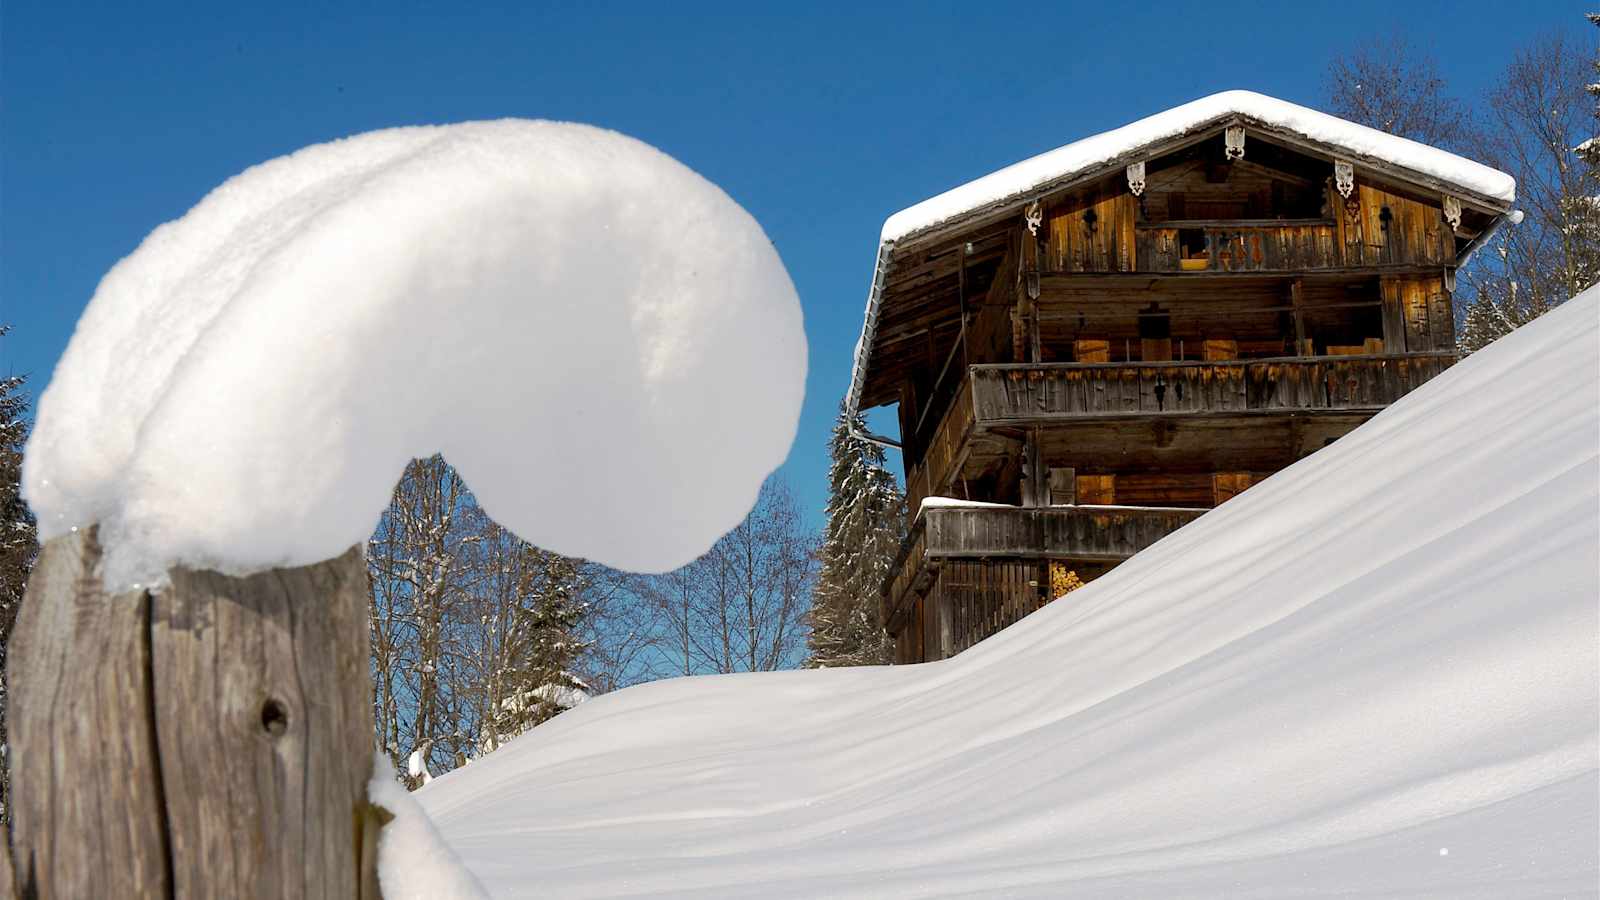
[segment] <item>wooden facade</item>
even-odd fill
[[[938,659],[960,651],[1118,563],[1264,478],[1336,439],[1450,366],[1456,359],[1452,292],[1457,261],[1508,211],[1506,205],[1367,158],[1349,169],[1335,152],[1286,137],[1263,125],[1246,126],[1245,155],[1227,152],[1223,122],[1008,204],[986,207],[886,248],[879,306],[858,388],[859,407],[899,404],[900,438],[912,527],[884,589],[882,614],[902,663]]]

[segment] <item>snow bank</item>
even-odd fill
[[[111,585],[150,580],[174,563],[239,571],[325,560],[367,537],[407,460],[440,451],[459,468],[490,515],[537,545],[631,569],[666,570],[694,558],[745,515],[764,477],[782,461],[793,438],[803,391],[806,351],[797,297],[777,254],[757,223],[719,189],[653,148],[612,132],[574,124],[505,120],[381,131],[312,147],[252,168],[217,188],[183,218],[160,227],[104,277],[43,397],[25,461],[24,490],[46,538],[98,521],[110,552],[104,574]]]
[[[416,801],[395,779],[390,760],[381,753],[375,755],[374,773],[367,790],[369,801],[395,816],[380,829],[378,849],[380,890],[385,900],[475,900],[488,897],[478,881],[443,840]]]
[[[496,896],[708,896],[1457,897],[1594,896],[1600,879],[1600,689],[1597,685],[1600,578],[1600,293],[1593,291],[1458,365],[1327,449],[1254,487],[1111,573],[950,661],[919,666],[680,679],[596,697],[417,795],[467,864]]]
[[[880,234],[883,242],[896,241],[970,211],[1026,193],[1045,184],[1095,169],[1149,144],[1173,138],[1226,117],[1238,115],[1362,157],[1377,158],[1507,204],[1515,200],[1515,179],[1510,175],[1452,153],[1252,91],[1234,90],[1210,95],[1019,162],[900,211],[887,219]]]

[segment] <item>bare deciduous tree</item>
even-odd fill
[[[462,706],[471,702],[452,689],[462,681],[454,670],[473,664],[453,625],[475,576],[469,553],[481,536],[465,521],[469,495],[458,474],[439,456],[409,464],[368,546],[372,594],[371,631],[374,712],[378,743],[402,771],[411,753],[438,770],[449,769],[471,746],[472,735],[460,728]]]
[[[687,566],[666,574],[634,578],[629,591],[642,608],[653,614],[652,660],[636,677],[771,670],[797,666],[803,658],[807,612],[816,575],[815,535],[808,531],[792,491],[780,480],[772,477],[763,487],[755,508],[743,522],[717,542],[707,554]]]
[[[1471,143],[1472,129],[1468,106],[1448,92],[1448,83],[1440,76],[1433,56],[1398,36],[1375,39],[1334,60],[1326,71],[1325,88],[1332,113],[1352,121],[1434,146],[1461,150]]]
[[[1330,109],[1345,118],[1432,145],[1459,151],[1510,173],[1518,180],[1518,224],[1500,229],[1493,242],[1461,272],[1458,284],[1461,346],[1472,351],[1559,304],[1600,278],[1600,187],[1595,164],[1577,152],[1595,132],[1594,111],[1585,87],[1595,57],[1591,33],[1589,44],[1555,32],[1518,51],[1497,84],[1481,102],[1469,106],[1451,95],[1432,58],[1400,38],[1375,41],[1333,61],[1325,78]]]
[[[1586,88],[1594,54],[1593,44],[1584,47],[1566,35],[1554,32],[1518,52],[1487,99],[1481,147],[1485,160],[1518,178],[1518,205],[1524,213],[1521,223],[1501,230],[1490,250],[1466,276],[1472,292],[1463,333],[1463,346],[1473,350],[1565,301],[1600,278],[1600,210],[1594,201],[1600,190],[1596,167],[1580,156],[1577,149],[1594,134],[1594,108]]]
[[[574,664],[575,669],[594,693],[607,693],[640,681],[648,674],[653,678],[685,673],[660,665],[663,648],[670,643],[659,614],[652,604],[642,601],[636,588],[642,577],[591,564],[585,568],[585,595],[587,614],[576,631],[585,648]]]
[[[775,478],[764,486],[754,511],[700,559],[677,571],[655,576],[633,575],[535,548],[490,520],[454,469],[437,456],[410,464],[369,544],[373,702],[377,744],[415,785],[486,752],[561,711],[576,694],[609,691],[638,682],[675,675],[769,670],[799,665],[805,646],[805,618],[816,570],[813,540],[791,491]]]

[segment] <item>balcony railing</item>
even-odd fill
[[[893,622],[908,597],[925,592],[940,559],[1004,558],[1095,560],[1117,561],[1128,558],[1205,513],[1206,509],[1083,505],[1030,508],[1002,506],[933,506],[923,509],[910,530],[884,588],[884,621]]]
[[[998,427],[1145,417],[1269,414],[1295,412],[1377,412],[1444,371],[1459,357],[1453,352],[1355,356],[1298,357],[1218,362],[1064,363],[971,366],[953,402],[934,431],[920,459],[907,467],[907,508],[915,514],[923,497],[944,492],[962,465],[976,431]]]
[[[911,466],[907,472],[907,493],[908,509],[914,512],[919,508],[921,500],[932,492],[933,479],[943,480],[959,463],[973,424],[973,383],[969,378],[963,380],[945,414],[930,437],[919,462]]]
[[[1141,225],[1136,232],[1136,258],[1138,271],[1159,273],[1192,271],[1229,272],[1252,271],[1295,271],[1336,267],[1347,264],[1337,240],[1335,223],[1325,220],[1298,220],[1289,222],[1199,222],[1164,225]],[[1183,251],[1183,232],[1194,232],[1203,242],[1203,253],[1189,258]]]
[[[1458,359],[1454,352],[1362,356],[1298,357],[1222,362],[1078,363],[983,365],[970,367],[973,403],[972,420],[979,426],[1103,417],[1265,413],[1299,411],[1374,411],[1387,406],[1444,371]]]

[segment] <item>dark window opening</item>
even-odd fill
[[[1208,259],[1207,244],[1205,233],[1202,229],[1186,229],[1178,229],[1178,241],[1182,259]]]

